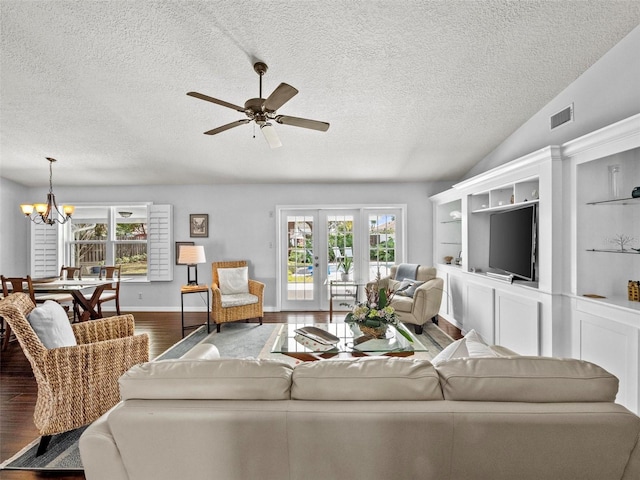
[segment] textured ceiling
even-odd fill
[[[450,180],[459,178],[608,51],[640,22],[640,2],[634,1],[292,1],[48,1],[1,0],[0,175],[28,186],[48,184],[47,155],[59,159],[54,168],[54,185],[103,185]],[[283,147],[271,150],[252,123],[211,137],[202,132],[245,117],[241,113],[185,95],[193,90],[239,105],[258,94],[258,77],[252,67],[257,59],[269,64],[263,83],[263,97],[284,81],[301,91],[277,113],[331,122],[327,133],[276,124]]]

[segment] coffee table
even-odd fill
[[[388,328],[386,338],[372,340],[362,334],[357,325],[345,323],[315,324],[311,326],[327,331],[340,339],[333,349],[325,351],[314,350],[303,345],[295,339],[297,329],[311,325],[307,324],[284,324],[280,325],[270,352],[283,354],[303,361],[313,361],[338,357],[389,356],[396,356],[403,357],[410,356],[417,352],[428,352],[427,348],[414,333],[406,329],[414,342],[409,342],[393,327]]]

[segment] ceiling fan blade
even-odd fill
[[[281,115],[275,117],[275,121],[281,124],[288,125],[321,131],[327,131],[330,125],[329,123],[313,120],[296,117]]]
[[[250,122],[252,120],[248,119],[242,119],[216,128],[203,133],[206,135],[214,135],[230,129]]]
[[[274,112],[297,94],[298,90],[291,86],[285,83],[281,83],[271,94],[265,101],[263,105],[265,111]]]
[[[271,123],[265,123],[260,127],[263,134],[271,149],[276,148],[283,146],[278,136],[277,132]]]
[[[187,95],[207,101],[211,102],[215,104],[236,110],[236,111],[244,113],[245,109],[244,108],[209,96],[196,92],[188,92]]]

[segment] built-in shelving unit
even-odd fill
[[[539,201],[539,180],[536,178],[530,178],[483,192],[475,193],[470,196],[470,207],[471,213],[478,213],[502,211],[520,207]]]
[[[473,328],[488,341],[506,346],[521,354],[572,357],[594,362],[618,377],[620,382],[616,401],[635,412],[640,411],[640,302],[628,300],[628,280],[640,280],[640,253],[630,249],[640,248],[640,198],[613,198],[611,192],[616,190],[626,197],[640,184],[640,113],[617,123],[559,146],[550,146],[460,182],[451,189],[431,197],[434,209],[434,262],[446,285],[440,315],[466,332]],[[538,202],[537,283],[512,283],[487,275],[489,240],[489,212],[520,208],[532,202]],[[461,268],[442,264],[442,255],[451,235],[448,225],[460,232],[460,245],[449,246],[463,252]],[[462,225],[444,223],[452,210],[461,210]],[[612,165],[619,165],[620,176],[610,183],[609,171]],[[621,251],[619,241],[621,235],[632,239]]]

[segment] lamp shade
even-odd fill
[[[206,263],[206,259],[204,250],[204,246],[198,246],[182,245],[179,250],[178,264],[182,264],[193,265],[201,263]]]

